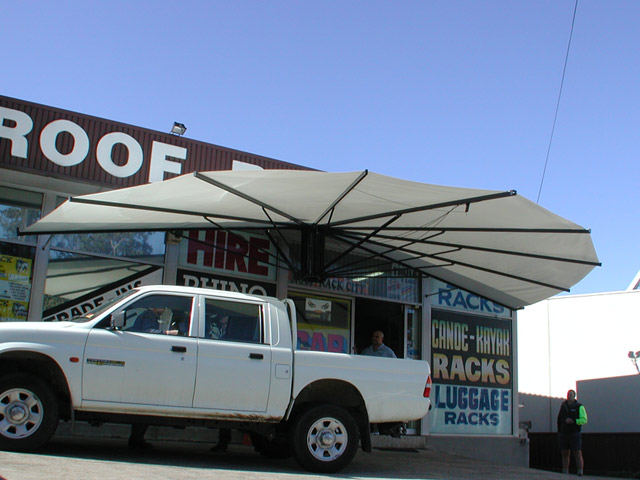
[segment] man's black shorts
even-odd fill
[[[558,438],[559,446],[561,450],[568,450],[577,451],[582,449],[582,438],[580,432],[576,432],[572,433],[559,433]]]

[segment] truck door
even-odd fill
[[[99,325],[90,332],[85,349],[82,400],[181,407],[191,407],[193,395],[197,357],[197,339],[189,336],[192,314],[193,296],[161,294],[151,294],[137,299],[124,307],[125,324],[121,330],[107,329],[108,323]]]
[[[264,309],[262,304],[209,297],[203,297],[204,307],[199,309],[204,316],[203,327],[199,333],[198,362],[194,400],[194,407],[242,412],[266,412],[270,385],[271,363],[271,347],[264,342],[265,337],[263,329]]]

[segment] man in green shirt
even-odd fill
[[[588,420],[585,408],[576,399],[576,392],[570,389],[567,394],[567,400],[562,403],[557,420],[559,439],[559,444],[562,455],[562,463],[563,473],[569,473],[570,452],[573,452],[577,468],[577,475],[583,476],[584,462],[581,449],[582,443],[581,428]]]

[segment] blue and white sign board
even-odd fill
[[[429,277],[428,282],[428,293],[431,300],[432,308],[462,312],[466,312],[480,315],[493,316],[504,318],[511,318],[512,313],[510,309],[485,298],[461,289],[453,285]]]
[[[513,360],[511,311],[491,301],[444,283],[430,279],[431,308],[431,359],[433,386],[431,397],[433,408],[429,415],[432,433],[464,435],[512,435],[513,391]]]

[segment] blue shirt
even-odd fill
[[[375,351],[372,345],[365,348],[361,353],[361,355],[377,356],[381,357],[392,358],[397,358],[395,354],[392,349],[383,344],[381,344]]]
[[[128,329],[128,331],[136,332],[153,333],[161,333],[159,322],[159,316],[150,310],[146,310],[136,318],[135,322],[132,328]]]

